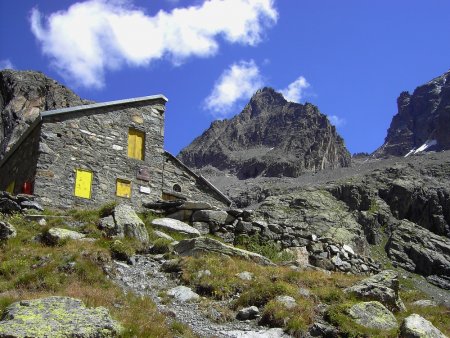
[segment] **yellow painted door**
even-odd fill
[[[131,182],[129,181],[124,180],[120,179],[117,179],[116,190],[116,195],[120,197],[132,198],[131,197]]]
[[[6,193],[7,192],[11,194],[14,194],[15,182],[16,181],[11,181],[13,182],[10,182],[6,189]]]
[[[144,141],[145,135],[144,133],[137,130],[131,129],[129,129],[128,138],[128,157],[133,158],[140,160],[144,160]]]
[[[77,169],[76,171],[75,190],[74,194],[78,197],[89,199],[91,198],[91,192],[93,173],[90,171],[81,169]]]

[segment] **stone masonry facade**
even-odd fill
[[[0,163],[0,190],[5,190],[11,182],[15,181],[14,193],[20,193],[24,182],[33,182],[33,193],[43,205],[55,208],[59,208],[99,206],[114,200],[141,207],[142,203],[155,201],[164,197],[163,191],[182,190],[173,192],[184,198],[198,198],[218,206],[230,204],[224,196],[206,183],[198,180],[189,169],[180,164],[175,172],[170,164],[166,166],[168,179],[164,182],[164,169],[167,156],[163,149],[164,137],[164,117],[166,98],[162,96],[149,97],[67,108],[41,113],[41,121],[33,125],[17,146]],[[143,159],[132,158],[128,154],[130,131],[135,131],[143,135]],[[75,188],[79,170],[91,173],[90,197],[86,198],[76,196]],[[118,197],[118,180],[127,184],[131,189],[129,197]]]
[[[231,204],[231,201],[205,179],[192,171],[179,160],[168,152],[165,153],[164,170],[163,195],[170,195],[175,198],[179,197],[193,201],[203,201],[217,207],[222,208]]]

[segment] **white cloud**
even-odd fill
[[[0,60],[0,70],[5,69],[13,69],[15,68],[11,61],[8,59],[2,59],[4,60]]]
[[[283,95],[287,101],[295,102],[299,103],[300,101],[304,96],[304,90],[310,86],[310,85],[307,81],[303,76],[300,76],[286,88],[279,91],[283,94]]]
[[[346,121],[344,118],[341,118],[336,115],[327,115],[328,119],[331,123],[337,127],[345,125]]]
[[[229,68],[224,71],[216,83],[210,95],[205,100],[205,107],[217,118],[224,118],[230,114],[232,109],[237,101],[250,98],[263,84],[263,80],[258,67],[253,60],[248,61],[240,61],[231,65]]]
[[[278,14],[274,6],[274,0],[206,0],[200,5],[182,8],[175,8],[169,12],[161,10],[153,16],[147,15],[144,11],[134,8],[130,1],[89,0],[72,5],[65,11],[56,12],[44,18],[36,7],[32,10],[30,20],[32,32],[41,44],[42,51],[52,59],[52,63],[62,75],[85,87],[100,87],[104,85],[104,73],[108,70],[120,68],[125,65],[134,66],[146,66],[156,59],[167,58],[177,65],[189,57],[208,57],[216,54],[219,48],[218,38],[221,37],[230,43],[238,43],[246,45],[255,45],[260,42],[264,29],[277,21]]]

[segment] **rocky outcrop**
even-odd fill
[[[321,114],[316,106],[308,103],[304,105],[286,101],[281,94],[270,88],[264,88],[256,92],[242,112],[229,120],[217,121],[213,122],[208,130],[181,151],[177,157],[187,165],[194,168],[200,168],[211,166],[223,171],[228,171],[243,179],[260,176],[276,177],[281,176],[296,177],[307,171],[317,171],[327,168],[344,167],[350,165],[351,157],[344,144],[343,140],[338,134],[325,115]]]
[[[93,103],[82,99],[70,90],[56,81],[45,76],[43,73],[32,71],[0,70],[0,160],[27,128],[38,116],[41,111]]]
[[[398,324],[396,319],[394,315],[385,307],[379,302],[375,301],[365,302],[358,303],[349,308],[348,313],[351,318],[358,324],[363,326],[367,328],[381,330],[391,330],[397,328]]]
[[[450,289],[450,239],[435,234],[408,221],[404,220],[394,227],[386,247],[389,257],[399,265],[407,270],[427,276],[427,280],[434,284],[446,289]]]
[[[196,237],[198,238],[183,240],[174,246],[174,251],[182,256],[195,256],[205,254],[210,254],[212,253],[234,257],[238,257],[256,262],[256,263],[266,265],[271,265],[270,260],[265,257],[255,253],[227,245],[219,241],[206,237]]]
[[[423,85],[416,88],[413,94],[406,92],[402,92],[397,100],[398,112],[393,118],[383,145],[375,151],[374,155],[378,157],[386,156],[390,155],[399,156],[420,152],[424,150],[439,150],[450,149],[450,70],[444,74]]]
[[[370,277],[344,290],[345,292],[353,294],[366,300],[375,300],[380,302],[393,311],[403,311],[406,309],[402,301],[399,296],[399,287],[398,272],[391,270],[385,270],[376,275]]]
[[[12,338],[27,337],[68,337],[91,338],[96,337],[103,338],[119,336],[122,329],[120,325],[110,317],[108,310],[102,307],[94,308],[86,308],[82,301],[77,299],[66,297],[49,297],[49,298],[26,300],[14,303],[7,307],[0,322],[0,337],[8,337]]]

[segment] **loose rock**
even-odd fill
[[[167,291],[167,295],[174,297],[177,301],[184,302],[191,301],[199,299],[200,297],[197,293],[193,292],[189,287],[183,286],[178,286]]]
[[[0,241],[8,240],[8,239],[16,237],[17,233],[15,227],[7,222],[4,222],[0,221]]]
[[[239,320],[249,320],[257,318],[259,315],[259,309],[255,306],[249,306],[251,307],[244,308],[240,310],[239,311],[236,317]]]
[[[434,327],[432,323],[424,318],[417,314],[413,314],[405,318],[401,326],[401,332],[400,336],[403,338],[446,338],[446,336],[435,327]]]

